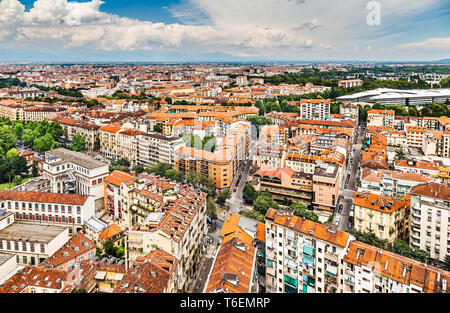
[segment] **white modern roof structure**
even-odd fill
[[[431,89],[409,90],[403,90],[383,88],[372,90],[339,97],[337,99],[344,102],[363,102],[389,104],[415,105],[419,105],[437,103],[443,103],[448,99],[450,99],[450,89]]]

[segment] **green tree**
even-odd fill
[[[206,212],[207,216],[208,216],[213,220],[217,219],[217,207],[214,202],[214,200],[210,197],[208,197],[207,200],[206,208]]]
[[[447,271],[449,271],[450,269],[450,254],[447,254],[444,259],[444,263]]]
[[[252,185],[248,184],[246,184],[243,190],[243,195],[242,195],[245,202],[249,204],[253,204],[253,203],[256,199],[258,195],[258,194],[256,190]]]
[[[300,203],[293,203],[290,207],[291,211],[292,210],[294,215],[305,219],[310,220],[315,222],[320,223],[318,215],[308,210],[306,205],[304,205]]]
[[[43,136],[35,139],[34,142],[33,148],[36,150],[40,151],[38,152],[43,152],[48,151],[54,149],[57,145],[56,141],[54,139],[51,134],[47,134]]]
[[[13,159],[11,158],[15,157],[19,156],[19,154],[16,148],[13,148],[9,150],[6,155],[8,159]]]
[[[0,127],[0,155],[6,155],[7,152],[11,149],[16,147],[17,139],[13,132],[11,127],[5,125]]]
[[[31,129],[26,129],[22,137],[23,142],[25,146],[29,148],[33,148],[35,139],[39,136],[39,135],[38,131]]]
[[[25,130],[24,126],[22,122],[16,122],[14,125],[14,133],[17,139],[21,140],[22,138],[22,136]]]
[[[170,164],[166,163],[157,163],[159,164],[152,165],[148,167],[147,167],[146,171],[149,173],[152,173],[159,176],[164,177],[167,170],[173,169],[172,168],[172,166]]]
[[[262,223],[265,223],[265,215],[262,214],[254,210],[244,209],[239,212],[240,215],[245,216],[252,219],[256,220]]]
[[[21,175],[18,175],[14,176],[14,177],[12,182],[16,185],[20,185],[22,181],[22,177]]]
[[[177,171],[173,169],[169,169],[165,171],[164,176],[165,178],[173,180],[177,182],[182,182],[184,177],[182,173]]]
[[[161,125],[157,124],[155,126],[154,124],[153,131],[153,132],[162,133],[163,129],[162,129]]]
[[[84,136],[80,135],[74,135],[73,138],[73,142],[70,149],[74,151],[86,151],[86,141]]]
[[[132,167],[132,171],[138,174],[140,174],[144,172],[145,170],[145,169],[142,165],[138,164]]]
[[[226,200],[231,198],[231,193],[229,189],[224,189],[226,190],[221,191],[218,195],[217,199],[220,204],[224,204],[226,201]]]
[[[269,208],[278,209],[279,205],[274,201],[273,200],[270,194],[262,193],[258,195],[258,196],[253,203],[255,210],[264,215],[265,215]]]
[[[32,168],[32,175],[33,177],[37,177],[39,174],[38,170],[37,163],[36,161],[33,161]]]
[[[399,149],[395,149],[395,155],[394,160],[407,160],[407,156],[403,149],[401,148],[397,148]]]

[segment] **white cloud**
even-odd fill
[[[25,7],[17,0],[0,0],[0,44],[4,47],[24,47],[28,45],[50,49],[62,48],[66,49],[81,48],[109,51],[169,51],[211,53],[221,52],[235,56],[291,58],[300,58],[311,57],[331,51],[342,53],[358,51],[354,47],[367,47],[367,38],[390,25],[383,25],[379,28],[370,28],[365,24],[367,11],[363,0],[347,0],[338,4],[333,0],[186,0],[180,5],[167,8],[184,23],[168,24],[137,20],[106,13],[101,11],[102,0],[92,0],[88,2],[70,2],[66,0],[36,0],[30,11],[25,13]],[[428,8],[439,0],[426,0],[412,4],[407,0],[382,1],[382,24],[389,21],[389,17],[404,18]],[[371,42],[371,47],[376,47],[376,42]]]
[[[448,38],[429,38],[424,41],[420,42],[415,42],[404,44],[399,45],[398,47],[399,49],[412,50],[440,50],[448,52],[450,51],[450,37],[446,37]]]

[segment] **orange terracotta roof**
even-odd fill
[[[99,234],[99,238],[104,239],[102,240],[107,240],[122,233],[123,231],[119,226],[114,223],[113,223],[110,225]]]
[[[277,210],[270,208],[266,214],[266,218],[272,220],[276,224],[289,228],[291,228],[299,232],[310,235],[314,237],[337,245],[343,247],[345,247],[349,238],[349,233],[338,230],[334,233],[330,232],[327,226],[308,220],[295,216],[290,212],[283,210],[278,210],[282,215],[277,214]]]
[[[135,178],[135,176],[134,175],[119,171],[113,171],[111,174],[104,179],[107,182],[112,184],[116,186],[120,186],[122,182],[124,182]]]
[[[5,200],[25,202],[51,203],[59,204],[76,205],[84,205],[89,197],[87,196],[71,194],[42,193],[40,192],[18,191],[14,190],[0,190],[0,200]]]

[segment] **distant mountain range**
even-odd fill
[[[437,63],[441,63],[448,64],[450,63],[450,58],[446,59],[445,59],[437,61]]]

